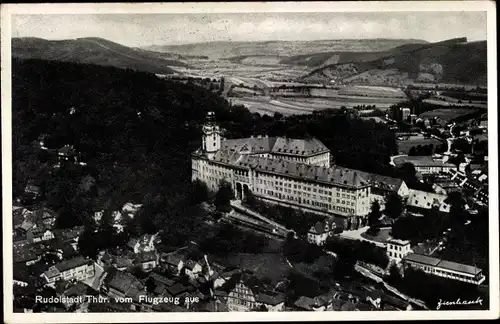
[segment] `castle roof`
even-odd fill
[[[358,187],[369,186],[369,182],[356,170],[346,168],[337,166],[326,167],[289,161],[250,156],[244,156],[235,164],[238,166],[247,168],[251,168],[264,173],[272,173],[291,177],[295,177],[317,182],[348,187]]]
[[[294,139],[283,137],[269,137],[256,137],[237,139],[232,139],[226,140],[221,143],[221,149],[244,154],[254,154],[271,153],[275,154],[299,156],[303,157],[317,155],[317,154],[329,152],[329,150],[322,142],[315,138],[305,139]]]

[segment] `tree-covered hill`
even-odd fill
[[[91,65],[35,60],[24,60],[12,59],[13,97],[12,117],[14,194],[21,192],[29,179],[41,177],[43,167],[31,144],[45,134],[44,145],[50,149],[58,149],[67,144],[73,145],[87,166],[86,171],[97,179],[100,195],[118,200],[117,204],[130,200],[140,202],[160,196],[167,197],[187,192],[190,181],[190,151],[195,148],[190,142],[190,133],[184,122],[192,118],[193,111],[200,111],[197,115],[201,121],[207,110],[228,110],[229,106],[225,100],[200,87],[167,81],[148,73]],[[92,210],[82,210],[81,200],[67,190],[75,190],[83,175],[81,171],[61,170],[50,177],[50,181],[41,181],[44,195],[62,188],[61,197],[52,201],[56,209],[69,209],[73,203],[81,214]]]
[[[319,53],[304,57],[291,58],[292,62],[312,62],[318,66],[322,64],[326,64],[303,76],[301,81],[328,82],[333,79],[340,79],[345,83],[378,84],[405,84],[415,82],[439,82],[457,84],[466,84],[485,85],[487,81],[487,41],[467,42],[467,38],[457,38],[446,41],[428,44],[406,44],[384,52],[374,53]]]
[[[38,59],[70,62],[92,64],[122,68],[128,68],[140,71],[162,74],[170,74],[175,71],[170,67],[180,66],[185,67],[188,65],[168,53],[161,53],[132,48],[101,38],[85,38],[61,40],[49,40],[38,38],[31,38],[12,38],[12,53],[13,57],[24,59]]]

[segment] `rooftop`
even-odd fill
[[[76,268],[77,267],[78,267],[94,261],[87,259],[86,260],[83,256],[79,256],[72,259],[62,261],[62,262],[56,264],[55,267],[61,272],[67,271],[67,270]]]
[[[371,186],[379,189],[396,192],[398,191],[404,181],[402,179],[385,176],[361,171],[355,171],[359,174],[369,182]]]
[[[364,187],[370,185],[369,181],[362,175],[362,172],[338,166],[333,166],[328,168],[320,166],[275,159],[244,155],[237,153],[233,153],[223,150],[219,150],[214,157],[215,162],[226,164],[244,169],[253,169],[259,172],[264,173],[276,174],[288,177],[294,177],[327,184],[333,184],[346,187]]]
[[[431,166],[441,166],[455,168],[457,167],[455,165],[451,163],[447,163],[439,160],[435,160],[430,156],[400,156],[395,158],[394,157],[393,161],[396,166],[401,165],[405,163],[410,163],[418,167]]]
[[[237,139],[232,139],[226,140],[221,143],[221,149],[244,154],[250,154],[271,153],[280,155],[311,156],[323,153],[329,152],[329,150],[322,142],[315,138],[305,139],[294,139],[283,137],[266,137],[256,137]]]
[[[472,274],[470,275],[475,275],[479,274],[482,270],[476,267],[459,263],[451,261],[441,260],[437,266],[441,268],[447,269],[463,273]]]
[[[137,290],[141,290],[143,287],[139,280],[131,274],[127,272],[123,271],[115,271],[111,276],[107,276],[108,286],[124,293],[126,293]]]
[[[182,293],[187,292],[188,289],[189,288],[180,283],[175,283],[175,284],[167,288],[167,291],[174,296],[180,295]]]
[[[155,251],[151,251],[149,252],[143,252],[138,255],[136,259],[137,261],[142,263],[147,262],[156,261],[157,259],[157,255]]]
[[[295,307],[306,310],[311,311],[313,310],[313,306],[315,305],[315,300],[312,298],[304,296],[300,296],[295,302],[294,305]]]
[[[388,243],[400,245],[406,245],[410,244],[410,241],[406,240],[402,240],[391,238],[386,241]]]
[[[426,265],[428,265],[445,269],[472,275],[475,275],[481,272],[482,270],[476,267],[455,262],[451,261],[443,260],[425,255],[412,253],[407,255],[404,259],[405,260],[416,262]]]
[[[256,301],[265,304],[274,306],[284,302],[285,300],[285,295],[281,293],[277,292],[269,291],[259,293],[256,297]]]
[[[75,227],[66,229],[62,229],[54,230],[54,235],[58,238],[63,240],[66,241],[72,240],[77,238],[82,234],[84,230],[84,226],[77,226]]]
[[[20,245],[18,246],[13,246],[13,259],[14,263],[21,262],[25,262],[33,260],[36,260],[38,256],[34,247],[27,245]]]
[[[415,190],[411,189],[409,192],[407,200],[407,205],[410,206],[419,208],[430,209],[435,206],[439,207],[439,211],[444,212],[449,212],[450,208],[450,205],[446,203],[447,196],[435,193],[432,193],[419,190]]]

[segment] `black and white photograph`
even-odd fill
[[[4,239],[4,310],[7,323],[39,323],[155,321],[345,320],[362,319],[499,318],[496,33],[495,3],[490,1],[410,2],[312,2],[254,3],[86,4],[2,5],[2,188]]]

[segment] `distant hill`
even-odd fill
[[[300,79],[302,81],[328,83],[332,81],[349,84],[388,85],[402,85],[417,82],[435,82],[486,85],[487,79],[487,46],[486,41],[468,42],[466,38],[457,38],[441,42],[426,44],[405,44],[385,51],[370,53],[359,53],[337,52],[318,53],[307,56],[299,56],[288,58],[282,62],[288,64],[299,64],[319,67]]]
[[[240,57],[248,58],[252,56],[262,57],[263,56],[277,56],[283,58],[290,56],[301,55],[311,53],[330,52],[334,51],[357,52],[370,52],[385,51],[395,47],[411,43],[427,43],[421,40],[403,39],[348,39],[346,40],[324,40],[302,41],[270,41],[248,42],[234,42],[224,41],[176,45],[156,45],[145,47],[145,49],[160,52],[176,53],[182,55],[190,55],[207,56],[212,59]]]
[[[127,47],[117,43],[100,38],[82,38],[66,40],[47,40],[39,38],[12,38],[12,56],[16,58],[29,59],[38,59],[92,64],[125,68],[159,74],[170,74],[175,72],[170,66],[177,66],[186,67],[187,65],[183,62],[179,61],[179,56],[166,53],[160,53]]]

